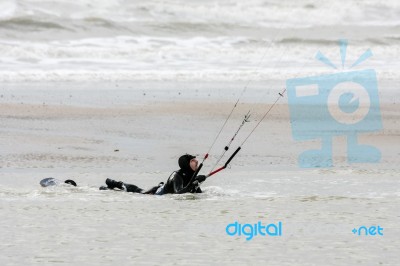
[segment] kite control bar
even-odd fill
[[[240,150],[242,148],[239,146],[235,151],[229,158],[225,164],[225,165],[211,172],[206,176],[209,177],[221,171],[226,168],[227,168],[227,167],[231,161],[236,155]]]

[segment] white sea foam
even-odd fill
[[[258,43],[245,37],[218,37],[214,38],[196,37],[190,38],[117,36],[112,38],[90,38],[78,40],[62,40],[48,42],[38,41],[26,41],[4,40],[0,42],[0,50],[3,55],[0,59],[0,81],[6,82],[21,81],[48,81],[145,80],[192,80],[215,81],[284,79],[296,76],[302,76],[323,73],[329,71],[325,66],[316,61],[313,57],[320,48],[317,44],[308,45],[291,45],[292,49],[288,51],[286,45],[278,45],[262,39]],[[375,68],[382,73],[380,78],[397,78],[399,74],[393,69],[394,62],[382,60],[387,57],[394,58],[399,49],[397,46],[373,46],[375,57],[364,63],[359,68]],[[368,47],[364,45],[349,46],[348,66]],[[339,62],[338,48],[324,45],[321,50],[330,55],[332,62]]]
[[[348,58],[354,60],[369,47],[375,53],[368,66],[384,72],[382,78],[398,78],[398,74],[393,72],[399,52],[398,43],[400,34],[396,29],[400,22],[398,14],[399,8],[395,0],[382,3],[378,1],[358,2],[329,1],[323,2],[314,0],[300,1],[270,1],[254,0],[244,3],[228,1],[174,1],[163,2],[151,1],[142,2],[100,0],[95,5],[90,1],[44,1],[23,0],[19,1],[1,1],[0,6],[0,82],[26,81],[139,80],[249,80],[282,79],[296,75],[318,73],[325,68],[315,63],[313,57],[318,50],[330,55],[333,61],[339,61],[337,39],[349,38]]]

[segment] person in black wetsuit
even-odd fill
[[[162,182],[157,186],[155,186],[147,190],[142,189],[135,185],[131,184],[127,184],[120,181],[118,182],[114,180],[110,179],[106,179],[107,187],[100,187],[100,190],[111,189],[117,188],[124,191],[145,194],[153,194],[157,195],[170,194],[180,194],[189,192],[192,193],[202,193],[199,184],[207,178],[203,175],[199,175],[194,178],[191,184],[189,184],[198,166],[198,162],[195,156],[186,154],[179,158],[178,163],[181,168],[177,171],[173,172],[165,184]]]

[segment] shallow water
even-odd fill
[[[40,188],[37,180],[22,175],[12,177],[13,180],[22,178],[30,181],[19,187],[0,187],[1,203],[1,260],[3,265],[40,264],[82,264],[89,265],[118,264],[180,265],[195,264],[232,264],[237,265],[266,263],[270,265],[396,265],[398,259],[400,208],[398,171],[392,170],[381,171],[378,182],[372,170],[369,174],[349,170],[327,175],[320,171],[308,171],[292,172],[278,171],[269,173],[257,172],[229,173],[208,181],[204,185],[204,194],[153,196],[114,191],[99,191],[96,185],[85,185],[85,181],[102,185],[96,177],[81,180],[82,186],[75,188],[65,186]],[[283,225],[282,237],[256,236],[247,242],[244,236],[228,236],[225,231],[226,225],[235,222],[255,224],[259,221],[265,224],[281,221]],[[384,229],[384,236],[355,236],[351,230],[362,225],[381,225]],[[143,184],[149,186],[153,180],[149,180]]]

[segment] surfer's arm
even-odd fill
[[[174,176],[174,190],[176,194],[181,194],[189,192],[192,193],[202,193],[202,192],[199,185],[202,182],[206,179],[206,177],[202,175],[201,175],[194,177],[194,182],[189,185],[185,187],[183,187],[183,179],[180,177]]]

